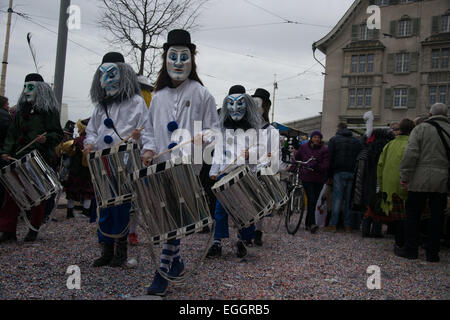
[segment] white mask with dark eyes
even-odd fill
[[[31,81],[29,82],[25,82],[24,85],[24,90],[23,92],[28,103],[34,103],[36,100],[36,89],[35,87],[36,83],[35,81]]]
[[[120,82],[120,73],[118,68],[116,64],[112,63],[105,63],[100,66],[100,70],[101,74],[100,77],[100,82],[101,86],[105,91],[107,97],[113,97],[119,92]]]
[[[235,121],[240,121],[245,115],[246,109],[246,105],[243,94],[232,94],[227,97],[227,107],[231,118]]]
[[[259,97],[255,97],[253,98],[256,103],[258,112],[259,112],[262,116],[264,112],[263,107],[263,100]]]
[[[172,46],[168,49],[166,61],[166,66],[168,74],[172,80],[181,81],[185,81],[189,76],[191,72],[192,68],[191,52],[189,48],[184,46]]]

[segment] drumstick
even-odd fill
[[[153,160],[158,158],[170,152],[178,149],[185,145],[193,142],[194,140],[194,138],[191,138],[193,139],[184,142],[176,146],[171,149],[169,149],[159,154],[154,157],[153,156]]]
[[[130,135],[119,142],[116,146],[121,144],[129,140],[132,136],[132,134],[130,134]],[[146,127],[144,125],[143,127],[141,127],[140,129],[136,129],[140,132]]]
[[[219,173],[219,177],[221,175],[228,170],[231,166],[235,164],[235,163],[239,158],[243,156],[242,154],[240,155],[234,159],[235,160],[231,163],[223,170]],[[253,145],[251,146],[247,149],[245,150],[247,151],[255,146],[256,145]]]
[[[7,158],[13,161],[17,161],[19,160],[12,157],[9,157]]]
[[[43,136],[47,134],[47,132],[42,133],[44,134],[39,135],[32,141],[24,147],[17,152],[16,153],[16,154],[20,154],[23,151],[29,147],[34,143],[35,143],[37,139],[41,136]]]

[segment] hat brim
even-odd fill
[[[194,44],[178,43],[174,43],[168,44],[170,43],[165,43],[163,46],[164,51],[168,50],[169,47],[174,46],[185,46],[189,47],[192,51],[195,51],[196,49],[196,45]]]

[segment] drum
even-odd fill
[[[258,221],[264,217],[270,214],[275,204],[274,200],[270,196],[256,177],[247,166],[242,166],[229,173],[213,185],[212,189],[217,199],[221,204],[239,229],[245,228]]]
[[[285,189],[277,178],[277,176],[270,171],[270,168],[265,168],[266,172],[263,172],[266,174],[262,174],[262,170],[258,170],[256,173],[257,178],[263,187],[274,201],[274,209],[277,210],[287,203],[288,200],[288,196]]]
[[[15,201],[22,212],[28,211],[33,207],[38,205],[43,201],[48,199],[55,195],[60,194],[63,188],[56,174],[50,166],[46,163],[37,150],[32,151],[20,159],[1,169],[0,180],[3,185],[8,191]]]
[[[95,192],[98,208],[105,208],[131,202],[134,197],[134,193],[130,177],[133,172],[143,167],[140,157],[140,151],[137,144],[128,143],[130,144],[123,144],[113,147],[90,153],[88,164]]]
[[[148,236],[152,244],[157,245],[168,240],[179,239],[201,231],[207,226],[212,226],[213,220],[210,215],[205,193],[198,178],[194,173],[193,165],[188,163],[190,159],[186,158],[176,158],[136,171],[131,177],[136,195],[134,205],[138,213],[138,221]]]

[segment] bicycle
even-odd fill
[[[304,167],[308,170],[314,170],[305,166],[316,158],[312,157],[305,162],[301,161],[296,161],[297,165],[295,172],[291,178],[291,182],[288,186],[288,190],[289,198],[286,206],[285,225],[288,233],[294,235],[298,230],[302,221],[305,209],[305,203],[306,203],[304,187],[300,178],[300,170]]]

